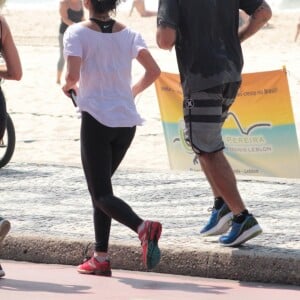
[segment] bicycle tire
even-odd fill
[[[12,157],[15,149],[16,136],[15,135],[15,130],[13,122],[9,114],[7,114],[6,126],[6,130],[5,131],[4,136],[6,143],[7,144],[3,145],[2,146],[4,150],[1,149],[0,164],[0,168],[1,168],[8,164]],[[2,153],[3,151],[3,155]]]

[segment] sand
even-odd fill
[[[79,143],[79,129],[80,121],[77,117],[71,102],[61,91],[61,86],[56,84],[56,66],[58,58],[58,37],[59,16],[57,10],[41,11],[37,10],[27,11],[7,9],[2,12],[8,21],[21,57],[24,75],[20,82],[6,81],[3,86],[7,99],[8,110],[15,124],[17,137],[16,149],[12,161],[34,163],[73,164],[80,164]],[[245,60],[244,72],[265,71],[279,69],[283,66],[287,68],[292,101],[299,139],[300,123],[300,105],[299,101],[300,79],[300,37],[296,44],[294,40],[297,21],[300,13],[292,12],[284,13],[274,12],[269,28],[263,29],[255,36],[243,44]],[[121,168],[170,169],[154,84],[137,98],[137,106],[140,113],[147,121],[145,125],[138,128],[135,139],[122,164]],[[155,58],[163,71],[178,73],[174,52],[159,50],[155,42],[156,17],[142,18],[135,11],[129,18],[128,13],[123,11],[118,13],[117,18],[134,29],[141,32]],[[133,72],[134,79],[141,73],[141,67],[134,63]]]

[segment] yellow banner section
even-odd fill
[[[251,175],[290,178],[300,178],[300,161],[299,148],[289,90],[286,69],[245,74],[242,75],[242,83],[235,102],[232,106],[222,131],[223,138],[225,145],[225,153],[237,174],[247,174]],[[182,105],[183,98],[179,75],[163,72],[155,83],[170,163],[171,169],[192,170],[199,170],[197,159],[189,146],[184,140],[183,131],[184,127]]]
[[[159,78],[155,81],[156,90],[159,102],[160,111],[162,119],[162,121],[169,122],[176,122],[180,119],[182,119],[182,90],[180,82],[179,75],[165,72],[162,72]]]
[[[258,120],[263,120],[270,123],[274,126],[278,125],[294,123],[294,119],[292,110],[286,70],[284,69],[279,70],[257,73],[242,74],[242,84],[236,100],[231,109],[233,111],[238,115],[241,123],[245,126],[250,126]],[[236,126],[228,119],[225,125],[225,128],[233,128]],[[243,105],[243,103],[247,103],[247,105]]]
[[[235,103],[232,107],[239,116],[243,119],[239,119],[246,125],[251,124],[260,117],[266,118],[266,110],[272,116],[276,116],[275,124],[281,124],[294,122],[293,112],[292,111],[286,71],[285,69],[256,73],[242,74],[242,84]],[[155,83],[160,109],[162,120],[166,122],[175,122],[182,118],[182,92],[179,75],[177,74],[162,72],[160,77]],[[245,102],[246,100],[248,105],[236,105],[236,103]],[[256,105],[257,103],[262,101],[263,98],[264,104]],[[280,113],[277,112],[278,106],[282,109]],[[232,127],[232,124],[228,123],[226,127]]]

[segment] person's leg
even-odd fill
[[[140,220],[142,221],[137,228],[133,226],[131,229],[138,233],[139,238],[141,241],[143,253],[142,258],[144,264],[148,269],[152,269],[159,263],[161,255],[158,246],[158,241],[160,237],[162,228],[160,222],[146,221]],[[112,143],[112,173],[114,173],[123,159],[135,135],[136,127],[128,129],[129,128],[118,128],[117,135],[115,139]]]
[[[207,176],[213,190],[218,192],[218,196],[222,197],[229,207],[233,214],[238,214],[244,210],[245,210],[245,206],[243,202],[237,187],[236,179],[232,169],[227,160],[222,150],[214,153],[204,153],[198,156],[201,163],[201,166]]]
[[[199,157],[200,149],[203,153],[207,153],[212,149],[222,150],[224,146],[221,136],[222,118],[222,94],[223,86],[219,86],[208,90],[195,93],[188,97],[184,101],[184,106],[185,132],[188,142],[192,147],[194,151],[197,155],[202,169],[211,187],[215,199],[210,218],[205,226],[200,230],[200,234],[205,235],[215,235],[225,233],[230,227],[230,222],[232,217],[232,213],[222,198],[222,194],[218,186],[214,184],[214,180],[213,176],[206,167],[204,160]],[[219,169],[220,173],[223,170]]]
[[[300,22],[299,24],[298,22],[297,27],[296,33],[294,41],[296,42],[300,33]]]
[[[63,69],[65,62],[63,51],[63,34],[59,34],[59,59],[57,65],[57,78],[56,83],[59,84],[61,83],[61,78],[63,70]]]
[[[245,206],[238,190],[237,185],[236,179],[235,175],[222,150],[211,153],[204,152],[203,155],[198,155],[201,165],[204,169],[209,178],[213,191],[218,194],[214,196],[221,196],[229,207],[233,214],[238,214],[245,210]],[[227,117],[229,109],[233,103],[238,91],[241,82],[225,84],[222,89],[222,97],[221,95],[222,103],[221,110],[219,111],[220,115],[220,125],[217,133],[222,139],[221,134],[222,127]]]
[[[0,216],[0,243],[2,242],[8,233],[10,229],[11,226],[9,221],[5,219]],[[2,268],[2,267],[0,263],[0,278],[6,275],[4,271]]]
[[[145,4],[144,0],[134,0],[133,3],[133,7],[135,7],[138,12],[139,13],[141,17],[147,17],[156,16],[158,12],[146,10]],[[133,9],[131,9],[130,16],[131,14]]]
[[[82,113],[81,143],[82,147],[81,151],[84,170],[95,210],[94,214],[95,236],[96,240],[95,247],[95,254],[102,257],[107,256],[110,226],[112,218],[132,229],[133,231],[138,232],[138,227],[143,224],[143,220],[137,216],[130,206],[126,204],[123,200],[114,196],[111,181],[111,176],[122,160],[135,134],[135,128],[109,128],[99,123],[87,113]]]
[[[124,143],[119,145],[121,149],[118,154],[113,145],[116,133],[116,129],[107,127],[99,123],[91,116],[84,112],[82,116],[81,141],[82,146],[81,150],[83,166],[89,190],[92,197],[94,207],[98,212],[95,214],[97,226],[99,232],[98,236],[99,240],[96,244],[96,251],[106,252],[108,247],[108,232],[106,232],[110,223],[109,219],[113,218],[123,224],[135,231],[142,221],[125,202],[113,195],[113,190],[111,180],[111,176],[123,158],[134,135],[135,130],[126,128],[123,132],[122,136]]]
[[[0,216],[0,243],[2,242],[8,233],[10,229],[11,226],[9,221]]]
[[[231,231],[226,235],[220,237],[219,242],[225,246],[237,246],[258,235],[262,232],[262,230],[257,221],[247,210],[239,192],[235,175],[227,159],[224,154],[223,150],[212,153],[199,153],[199,161],[201,158],[201,164],[205,169],[211,180],[213,190],[217,191],[225,203],[219,210],[221,212],[226,212],[226,205],[230,209],[233,214]],[[235,99],[240,85],[240,83],[225,84],[222,93],[222,99],[223,97],[221,120],[222,127],[228,115],[228,111]],[[218,167],[221,171],[218,172]]]
[[[191,99],[185,101],[184,113],[188,135],[192,146],[194,150],[198,155],[201,166],[210,184],[215,197],[217,198],[209,222],[200,232],[207,235],[220,234],[226,232],[229,228],[228,222],[234,213],[233,223],[237,220],[243,222],[248,214],[238,189],[236,179],[234,173],[223,152],[224,145],[221,134],[222,126],[227,116],[228,111],[236,96],[240,83],[232,83],[223,86],[215,87],[193,95]],[[241,243],[252,237],[253,234],[258,234],[262,231],[255,219],[253,223],[253,231],[248,231],[242,239],[237,239],[237,243]],[[231,239],[230,245],[236,243]],[[223,243],[224,239],[220,238],[220,242]],[[223,200],[226,203],[222,204]]]
[[[202,169],[209,183],[214,195],[214,201],[210,218],[205,226],[200,230],[200,234],[205,236],[214,235],[218,235],[227,232],[230,227],[231,220],[233,216],[233,214],[229,207],[225,201],[219,188],[214,182],[213,174],[209,170],[206,166],[205,160],[198,155],[198,158]],[[222,172],[221,165],[218,172]]]
[[[2,90],[0,86],[0,141],[1,141],[4,135],[4,134],[6,127],[7,113],[6,108],[6,104],[4,95]]]
[[[82,163],[88,187],[93,203],[93,210],[95,241],[93,257],[80,264],[77,269],[79,273],[88,274],[93,274],[105,276],[111,276],[111,272],[110,263],[108,257],[108,247],[111,224],[111,216],[105,213],[97,204],[97,190],[96,188],[97,184],[101,185],[101,191],[104,195],[108,194],[112,194],[112,187],[110,179],[112,174],[111,150],[109,142],[110,136],[104,136],[102,131],[102,126],[91,116],[88,113],[82,112],[81,137],[81,155]]]

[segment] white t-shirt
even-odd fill
[[[139,51],[146,48],[145,42],[140,34],[126,27],[121,31],[113,33],[104,33],[95,31],[78,23],[68,27],[64,35],[64,56],[79,56],[82,60],[80,74],[79,89],[77,97],[77,104],[80,110],[87,112],[101,123],[109,127],[130,127],[142,124],[143,120],[137,111],[131,89],[131,82],[132,60],[137,57]]]

